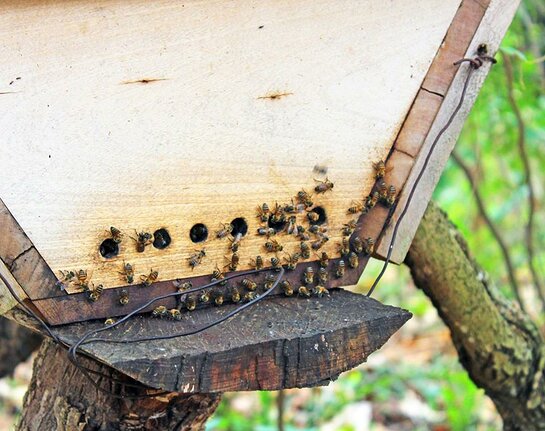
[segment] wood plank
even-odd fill
[[[0,280],[0,316],[17,305],[17,301],[11,293],[8,288],[5,284],[1,278]],[[14,289],[16,294],[18,295],[20,299],[26,299],[26,294],[19,284],[15,279],[2,260],[0,258],[0,275],[6,279],[12,289]]]

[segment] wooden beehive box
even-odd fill
[[[357,268],[348,268],[342,277],[334,277],[344,225],[355,219],[358,224],[351,238],[373,239],[375,256],[385,257],[393,224],[386,226],[389,209],[380,203],[364,215],[352,215],[346,210],[369,195],[376,186],[374,163],[386,160],[386,184],[396,186],[397,205],[391,219],[396,220],[432,141],[456,105],[468,66],[454,67],[453,61],[475,54],[478,45],[485,43],[494,54],[519,2],[500,0],[423,0],[389,3],[370,0],[234,1],[112,0],[32,1],[7,0],[0,5],[2,31],[0,85],[2,145],[0,155],[0,272],[49,324],[56,325],[125,314],[146,302],[150,297],[175,291],[180,279],[197,285],[208,282],[215,267],[223,268],[232,255],[229,238],[216,239],[216,231],[232,223],[241,234],[238,271],[251,269],[251,260],[260,254],[269,266],[271,257],[283,258],[300,250],[301,239],[287,233],[283,225],[258,220],[256,208],[266,202],[273,211],[275,205],[297,204],[296,194],[303,189],[313,194],[312,206],[293,213],[299,225],[309,228],[308,211],[316,210],[330,240],[286,276],[297,286],[306,267],[318,269],[317,254],[325,251],[331,257],[328,288],[356,284],[369,257],[362,252]],[[397,239],[392,261],[401,262],[463,122],[489,67],[484,65],[475,76],[459,116],[440,142]],[[105,286],[101,298],[95,302],[76,284],[62,280],[62,272],[87,270],[90,286]],[[263,247],[268,238],[256,234],[259,227],[275,227],[282,252],[270,253]],[[148,231],[155,239],[141,253],[132,237]],[[121,272],[125,263],[133,265],[136,280],[131,285]],[[153,270],[158,271],[158,281],[144,288],[139,281]],[[111,225],[124,234],[117,250],[111,245]],[[313,189],[327,178],[335,184],[332,190],[320,194]],[[196,267],[189,266],[191,256],[204,248],[207,254]],[[3,288],[2,311],[15,304]],[[131,299],[125,306],[118,302],[122,291],[127,291]],[[156,233],[168,232],[167,247]],[[309,245],[320,238],[311,234]]]

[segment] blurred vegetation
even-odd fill
[[[457,159],[465,166],[471,178],[471,183],[459,163],[451,159],[433,196],[465,236],[478,261],[508,298],[516,298],[507,272],[505,257],[486,220],[490,219],[507,248],[517,285],[526,308],[542,327],[545,307],[537,288],[544,285],[545,265],[545,232],[543,203],[545,167],[545,6],[541,0],[524,1],[497,54],[498,64],[493,67],[468,118],[456,148]],[[291,430],[454,430],[496,430],[502,425],[489,399],[472,382],[459,364],[448,340],[436,341],[446,331],[427,298],[413,287],[407,269],[390,267],[376,294],[381,301],[409,309],[415,316],[394,340],[370,358],[370,363],[344,374],[328,387],[285,391],[283,430]],[[278,393],[272,392],[227,394],[207,426],[208,430],[278,430]],[[532,238],[534,275],[530,267],[527,228],[530,211],[530,190],[521,150],[526,152],[529,160],[535,204]],[[358,287],[366,292],[382,263],[371,262]],[[477,207],[474,190],[482,197],[484,213]],[[344,412],[349,412],[343,420],[335,422]],[[427,336],[433,341],[423,343]]]

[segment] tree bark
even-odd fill
[[[37,349],[42,340],[41,336],[21,326],[16,323],[5,318],[0,318],[0,378],[12,373],[16,366],[27,359],[33,351]]]
[[[529,431],[545,429],[545,389],[543,372],[545,368],[545,348],[539,331],[530,319],[517,305],[502,298],[483,271],[470,254],[466,243],[455,227],[435,204],[431,201],[417,232],[406,260],[416,285],[428,295],[451,332],[453,342],[458,352],[461,364],[465,367],[473,381],[491,397],[503,419],[505,430],[522,430]]]
[[[23,414],[17,430],[42,431],[112,431],[116,430],[125,431],[171,430],[176,431],[202,430],[206,421],[218,406],[221,395],[198,394],[186,395],[173,392],[150,398],[133,399],[127,398],[119,399],[96,389],[76,366],[69,361],[66,350],[48,339],[43,342],[34,364],[33,377],[28,391],[25,397]],[[83,357],[80,363],[94,370],[119,379],[118,373],[108,367]],[[101,387],[117,394],[123,394],[119,384],[102,377],[97,381]],[[145,389],[131,388],[130,397],[137,397],[148,393]]]

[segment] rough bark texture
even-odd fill
[[[38,348],[42,340],[42,336],[36,334],[12,321],[8,320],[4,318],[0,318],[0,378],[12,373],[16,366],[21,362],[27,359],[34,350]]]
[[[430,297],[441,317],[451,330],[452,338],[461,362],[475,383],[491,397],[504,421],[504,430],[523,430],[528,431],[545,429],[545,388],[543,374],[545,367],[545,349],[542,338],[534,324],[516,305],[502,298],[470,254],[467,245],[456,228],[436,205],[430,203],[406,260],[416,284]]]
[[[206,421],[215,410],[222,395],[195,394],[187,395],[172,393],[151,398],[133,399],[119,399],[97,390],[68,359],[66,351],[51,341],[45,340],[35,361],[33,378],[25,399],[23,414],[18,430],[44,431],[110,431],[171,430],[175,431],[202,430]],[[113,370],[89,359],[81,361],[83,365],[111,376]],[[121,395],[119,384],[114,384],[102,377],[99,382],[100,386]],[[146,390],[130,389],[130,395],[134,397],[145,394]]]

